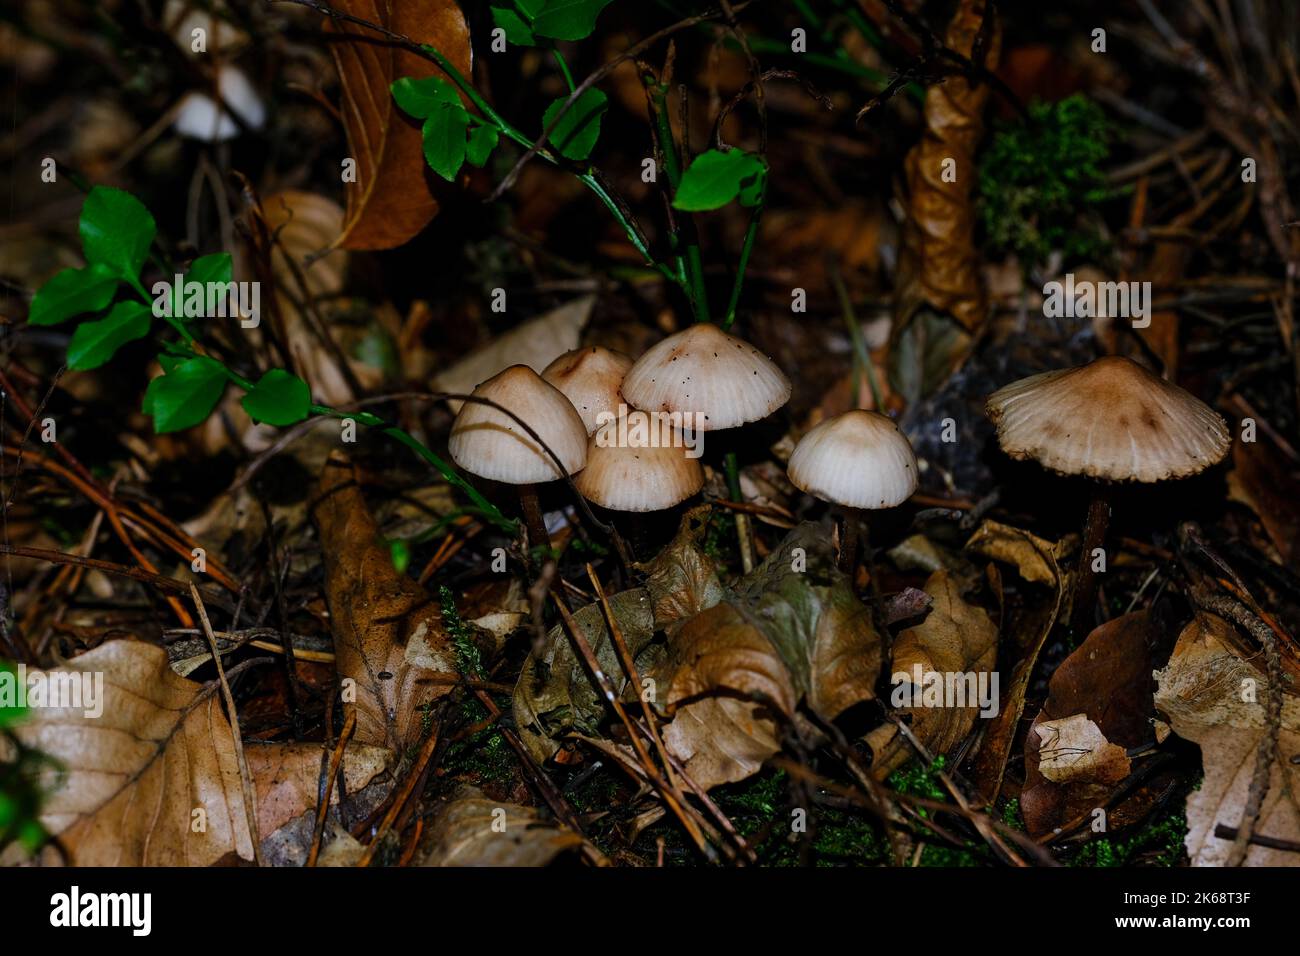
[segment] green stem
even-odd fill
[[[684,288],[690,300],[697,322],[710,322],[710,312],[704,276],[703,262],[693,218],[689,213],[678,213],[677,227],[671,238],[674,249],[681,248],[683,253],[686,281]],[[666,102],[667,87],[659,82],[649,86],[658,142],[664,158],[665,172],[668,178],[670,203],[675,196],[681,181],[683,168],[673,135]]]
[[[577,88],[572,74],[565,58],[557,46],[550,49],[555,58],[570,93],[571,93]]]
[[[735,320],[747,267],[757,236],[766,201],[767,191],[766,173],[764,174],[758,202],[752,213],[742,246],[726,314],[722,327],[724,331],[730,330]]]
[[[884,413],[883,394],[875,372],[875,368],[868,349],[850,297],[837,265],[832,260],[828,268],[831,280],[854,346],[855,366],[861,367],[866,374],[876,410]],[[855,381],[853,399],[855,406],[857,402],[857,381]]]

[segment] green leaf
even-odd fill
[[[227,381],[226,373],[221,364],[206,356],[198,356],[179,363],[165,374],[152,380],[147,388],[144,401],[144,410],[154,418],[157,433],[173,432],[191,427],[205,420],[221,397]]]
[[[427,117],[438,107],[444,105],[462,105],[459,96],[454,86],[439,77],[431,76],[426,78],[403,77],[392,83],[390,88],[395,101],[402,110],[413,117],[423,119]]]
[[[155,221],[145,206],[129,193],[110,187],[96,186],[89,193],[83,205],[79,229],[87,262],[104,264],[129,282],[136,283],[156,232]]]
[[[507,41],[511,44],[525,46],[537,46],[535,36],[528,22],[514,9],[492,6],[491,11],[495,26],[504,29]]]
[[[36,294],[29,310],[28,323],[34,325],[55,325],[75,315],[102,309],[111,301],[119,280],[110,268],[99,262],[82,269],[69,268],[61,271],[48,280]]]
[[[87,370],[99,367],[111,359],[122,345],[143,337],[149,333],[152,316],[150,309],[141,303],[133,300],[118,303],[106,317],[97,321],[85,322],[78,326],[68,346],[67,361],[70,368],[76,370]]]
[[[738,198],[748,205],[753,205],[761,194],[762,179],[766,174],[766,167],[758,156],[739,150],[722,151],[710,150],[697,156],[684,173],[673,202],[674,208],[691,212],[717,209]]]
[[[230,253],[222,252],[199,257],[192,262],[186,276],[187,281],[204,283],[211,282],[228,283],[232,281],[233,273],[232,257]]]
[[[423,129],[423,141],[425,158],[431,168],[444,179],[452,182],[466,159],[466,131],[469,124],[469,114],[458,103],[454,105],[443,104],[427,117]]]
[[[580,40],[590,35],[595,27],[596,18],[612,0],[549,0],[544,9],[534,17],[533,31],[540,36],[561,40]]]
[[[311,400],[309,387],[301,378],[281,369],[272,369],[266,373],[242,399],[241,404],[251,417],[256,421],[278,426],[287,426],[303,420],[309,415]]]
[[[601,120],[608,106],[607,98],[603,92],[593,88],[583,92],[570,109],[565,112],[548,139],[565,157],[575,160],[584,160],[589,156],[599,137]],[[544,113],[542,127],[546,130],[568,97],[561,97],[553,102]]]
[[[467,161],[477,167],[483,167],[498,144],[499,140],[498,130],[494,127],[488,126],[477,126],[470,130],[466,153]]]

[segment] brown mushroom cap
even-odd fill
[[[554,460],[510,417],[490,406],[467,401],[453,423],[448,448],[454,461],[469,472],[482,477],[511,484],[526,484],[555,480],[564,476],[557,470]],[[492,401],[512,412],[528,424],[557,456],[568,474],[581,470],[586,462],[587,432],[577,412],[565,396],[526,366],[515,364],[479,385],[472,394]]]
[[[664,443],[654,444],[649,429],[641,432],[626,427],[627,445],[611,444],[606,439],[611,435],[624,433],[623,423],[629,416],[621,420],[601,428],[591,437],[587,453],[587,466],[575,479],[575,487],[585,498],[611,510],[634,512],[658,511],[671,507],[700,491],[704,481],[703,470],[697,458],[688,457],[686,448]],[[634,411],[630,415],[644,414]]]
[[[588,347],[574,350],[561,355],[548,365],[541,374],[544,380],[558,389],[570,400],[582,419],[589,436],[597,430],[599,414],[606,412],[616,417],[621,403],[620,387],[627,372],[633,364],[631,359],[622,353],[599,347]]]
[[[1125,357],[1109,356],[1077,368],[1036,374],[1002,388],[988,398],[985,411],[996,426],[999,444],[1011,458],[1032,459],[1054,472],[1119,482],[1132,481],[1148,483],[1197,474],[1224,458],[1231,441],[1225,420],[1197,398]]]
[[[796,446],[788,463],[788,476],[796,487],[823,500],[859,509],[880,509],[893,507],[907,500],[917,488],[917,463],[911,444],[892,419],[875,412],[857,409],[826,419],[806,433]]]
[[[792,384],[773,362],[748,343],[726,333],[711,323],[698,323],[657,343],[635,362],[623,381],[622,394],[629,404],[644,411],[693,413],[693,427],[699,430],[720,430],[762,419],[788,402]]]

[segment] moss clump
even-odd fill
[[[465,678],[485,680],[486,674],[482,661],[481,652],[475,640],[471,626],[464,621],[456,607],[453,592],[444,584],[439,590],[442,621],[451,639],[456,656],[458,669]]]
[[[1109,248],[1101,233],[1097,206],[1112,195],[1100,166],[1108,159],[1115,130],[1100,108],[1087,97],[1077,94],[1055,103],[1032,103],[1029,122],[1002,126],[993,136],[980,161],[978,177],[978,210],[987,245],[995,252],[1014,252],[1026,270],[1045,263],[1051,252],[1060,250],[1067,262],[1104,256]]]
[[[1180,864],[1184,856],[1184,843],[1187,831],[1186,816],[1180,812],[1171,812],[1162,818],[1157,819],[1134,834],[1123,839],[1112,837],[1102,837],[1086,843],[1071,860],[1072,865],[1082,867],[1117,867],[1135,865],[1159,867],[1172,867]]]

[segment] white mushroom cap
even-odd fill
[[[233,66],[222,64],[217,71],[217,89],[223,105],[219,106],[210,96],[201,92],[190,92],[183,98],[174,124],[177,132],[184,136],[209,142],[217,142],[232,139],[242,131],[230,114],[231,110],[251,129],[260,129],[265,121],[265,109],[261,100],[242,71]]]
[[[666,429],[657,434],[653,427],[633,427],[636,416],[644,416],[645,412],[633,411],[621,419],[603,424],[591,437],[587,453],[587,466],[575,479],[575,487],[585,498],[611,510],[631,512],[646,512],[667,509],[697,493],[704,484],[704,474],[698,458],[689,457],[679,434]],[[619,443],[618,436],[626,436],[627,442]]]
[[[644,411],[693,413],[691,425],[699,430],[720,430],[762,419],[784,405],[791,395],[791,383],[773,362],[748,343],[726,333],[711,323],[699,323],[656,344],[636,362],[623,380],[622,393],[629,404]]]
[[[597,430],[599,414],[606,412],[616,417],[621,403],[620,387],[627,372],[632,367],[632,360],[622,353],[599,347],[587,347],[568,352],[553,360],[541,373],[543,379],[561,391],[572,403],[582,419],[589,435]]]
[[[875,412],[858,409],[825,420],[806,433],[795,447],[788,464],[788,476],[795,486],[820,499],[859,509],[882,509],[896,506],[908,499],[917,488],[917,462],[909,441],[892,419]]]
[[[1112,481],[1153,482],[1196,474],[1223,459],[1231,442],[1225,420],[1197,398],[1125,357],[1109,356],[1077,368],[1048,372],[1028,377],[1000,389],[987,399],[986,412],[997,428],[998,444],[1014,459],[1032,459],[1058,473]]]
[[[511,484],[526,484],[555,480],[563,477],[552,458],[509,416],[487,405],[467,401],[453,423],[448,447],[452,458],[459,465],[475,475]],[[586,463],[587,433],[580,417],[567,398],[526,366],[515,364],[479,385],[472,394],[492,401],[516,414],[531,427],[560,460],[567,475],[581,470]]]

